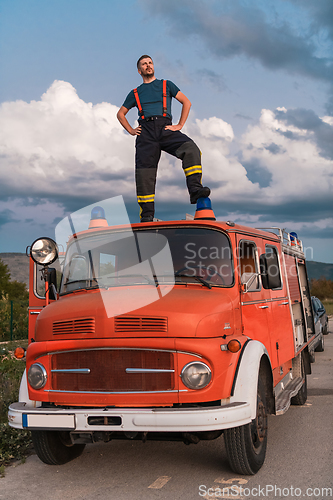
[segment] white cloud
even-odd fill
[[[210,117],[212,118],[202,120],[196,119],[196,123],[199,129],[202,136],[209,138],[221,138],[226,140],[230,143],[234,138],[234,133],[231,125],[219,118],[215,117]]]
[[[322,121],[329,124],[329,125],[333,126],[333,116],[324,116],[323,118],[322,116]]]
[[[270,199],[273,204],[288,202],[292,200],[306,202],[307,200],[324,198],[329,196],[332,190],[332,178],[333,164],[332,160],[323,157],[314,139],[314,135],[311,130],[301,129],[282,120],[277,118],[273,111],[263,109],[259,124],[249,127],[242,138],[242,153],[244,162],[256,163],[269,172],[272,178],[270,185],[261,189],[261,195],[268,204]],[[286,112],[285,108],[278,111]]]
[[[39,101],[32,101],[28,103],[21,101],[3,103],[0,109],[0,154],[2,155],[1,182],[18,194],[71,194],[76,195],[79,188],[81,196],[95,190],[107,195],[108,189],[115,193],[115,187],[102,180],[112,174],[122,175],[122,189],[126,189],[126,184],[132,182],[133,174],[133,142],[131,137],[124,133],[116,118],[117,107],[108,103],[93,105],[80,99],[71,84],[56,80]]]

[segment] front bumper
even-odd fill
[[[174,408],[85,408],[66,409],[62,408],[52,408],[32,407],[23,402],[10,404],[8,415],[9,425],[13,428],[35,430],[63,430],[75,432],[113,431],[156,432],[193,432],[221,430],[240,426],[251,422],[251,411],[249,402],[237,402],[218,407]],[[99,422],[104,421],[104,425],[95,425],[90,422]]]

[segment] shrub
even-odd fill
[[[0,258],[0,341],[16,339],[24,339],[28,337],[28,293],[26,289],[26,285],[17,281],[11,281],[11,276],[7,265],[3,263]]]
[[[32,443],[31,439],[30,432],[26,430],[19,430],[11,428],[7,423],[0,423],[0,466],[9,464],[11,460],[16,459],[22,459],[29,454],[32,447]]]
[[[28,299],[19,299],[9,300],[8,294],[0,291],[0,341],[4,341],[24,339],[28,339]]]
[[[18,400],[19,387],[22,374],[25,368],[25,361],[15,359],[13,352],[18,343],[16,342],[0,344],[0,466],[9,463],[11,459],[21,459],[28,454],[32,445],[29,431],[13,429],[7,423],[8,419],[7,414],[9,405]],[[18,345],[27,348],[27,341],[21,341]]]
[[[324,277],[319,278],[321,279],[312,279],[310,284],[311,294],[317,297],[322,301],[326,299],[333,299],[333,282],[332,280],[328,280]]]

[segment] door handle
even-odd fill
[[[283,302],[278,305],[288,305],[289,304],[288,300],[287,302]]]
[[[270,306],[266,305],[263,305],[265,306],[260,306],[258,307],[262,309],[266,309]]]

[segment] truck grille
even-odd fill
[[[174,389],[174,367],[173,356],[172,352],[134,349],[91,349],[93,350],[71,351],[53,354],[51,366],[52,374],[52,389],[61,391],[90,392],[129,392],[166,391]]]
[[[95,331],[95,318],[82,318],[80,319],[69,320],[63,321],[55,321],[53,324],[53,334],[57,335],[58,334],[86,334],[88,333],[93,334]]]
[[[131,332],[135,331],[148,332],[167,332],[168,328],[168,323],[166,317],[144,317],[124,316],[115,317],[115,332]]]

